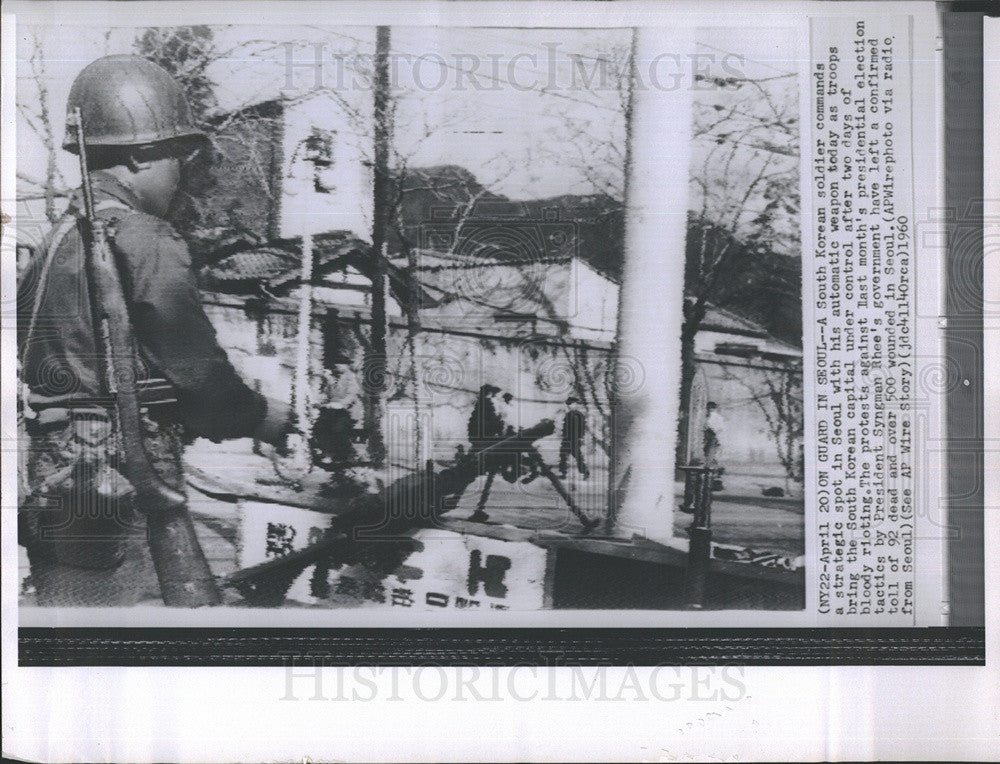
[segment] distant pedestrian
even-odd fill
[[[471,445],[470,455],[479,453],[502,438],[504,425],[498,413],[495,398],[500,389],[493,385],[484,384],[480,389],[468,423],[468,434]],[[475,512],[469,517],[471,521],[484,522],[489,518],[484,509],[489,492],[497,472],[503,467],[503,460],[495,454],[484,454],[479,456],[479,472],[486,475],[486,481]]]
[[[471,452],[477,452],[486,447],[503,435],[503,423],[498,413],[495,398],[500,389],[490,384],[483,384],[480,389],[468,422],[468,436],[472,447]]]
[[[717,475],[721,475],[722,471],[719,462],[719,454],[722,448],[722,439],[725,433],[725,421],[716,402],[708,402],[706,409],[707,413],[704,430],[704,447],[705,466],[717,469]],[[716,477],[713,480],[713,490],[723,490],[721,478]]]
[[[513,394],[505,391],[496,405],[497,412],[501,422],[501,427],[504,437],[513,434],[516,430],[514,423],[516,416],[513,404]]]
[[[704,450],[705,462],[707,466],[716,466],[718,462],[718,455],[721,448],[721,439],[724,435],[725,421],[720,412],[718,406],[715,402],[708,402],[707,407],[707,412],[704,430]]]
[[[353,415],[353,410],[360,399],[360,393],[354,373],[347,364],[323,371],[319,393],[320,401],[312,432],[310,444],[314,461],[318,466],[329,469],[348,463],[354,459],[353,439],[357,420]]]
[[[579,471],[585,480],[589,478],[589,471],[585,462],[582,450],[583,440],[586,430],[586,417],[578,398],[571,396],[565,401],[568,407],[563,423],[560,450],[559,472],[562,478],[566,478],[568,473],[569,457],[574,457]]]

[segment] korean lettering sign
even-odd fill
[[[547,551],[526,541],[509,541],[436,529],[420,529],[412,534],[414,551],[406,556],[393,571],[377,570],[370,563],[334,559],[305,571],[289,590],[287,599],[312,604],[327,604],[332,607],[370,608],[375,607],[428,611],[536,610],[542,608]],[[239,566],[247,567],[281,557],[321,539],[330,517],[321,513],[280,506],[255,503],[245,507],[241,524]]]

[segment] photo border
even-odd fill
[[[19,628],[19,666],[281,666],[309,664],[320,666],[515,666],[519,665],[564,666],[631,665],[639,666],[734,665],[985,665],[985,628],[940,627],[904,628],[671,629],[629,628],[618,629],[456,628],[237,629]]]
[[[983,304],[976,313],[956,302],[955,278],[982,277],[983,78],[982,21],[987,4],[958,2],[944,15],[945,187],[947,208],[960,213],[947,222],[948,302],[947,357],[956,363],[968,384],[950,394],[947,402],[949,449],[948,458],[949,520],[958,530],[947,544],[952,622],[970,625],[933,628],[646,629],[526,628],[383,628],[379,629],[115,628],[22,627],[17,630],[20,666],[280,666],[301,658],[332,666],[357,665],[390,666],[424,664],[457,666],[566,665],[932,665],[985,665],[983,454]],[[979,248],[967,246],[978,230]],[[979,203],[980,217],[966,214]]]

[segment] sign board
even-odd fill
[[[547,550],[527,541],[502,539],[437,528],[419,528],[407,534],[408,542],[376,539],[358,541],[345,560],[335,560],[310,566],[293,583],[285,599],[305,604],[360,608],[403,608],[426,611],[461,610],[538,610],[544,607]],[[244,501],[242,507],[238,561],[241,569],[272,560],[320,541],[331,519],[328,514],[267,503]]]

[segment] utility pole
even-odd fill
[[[293,388],[294,413],[297,433],[293,443],[292,454],[292,462],[298,468],[308,470],[311,466],[310,444],[312,425],[308,407],[310,391],[309,376],[309,359],[313,293],[312,283],[313,277],[313,235],[305,231],[302,236],[302,265],[296,353]]]
[[[385,459],[385,443],[383,435],[383,397],[385,389],[386,363],[386,279],[387,235],[391,205],[391,179],[389,175],[389,154],[392,137],[393,119],[389,75],[390,29],[386,26],[378,26],[376,32],[374,108],[373,228],[372,232],[371,319],[369,341],[363,374],[365,389],[365,428],[368,440],[369,459],[375,467],[381,467]]]
[[[683,62],[693,46],[690,29],[638,28],[633,31],[632,74],[627,120],[625,218],[625,252],[619,307],[616,362],[641,377],[641,383],[627,388],[615,386],[612,413],[613,443],[608,532],[622,536],[638,535],[662,542],[673,536],[675,446],[679,408],[689,157],[692,128],[692,80],[690,70],[681,73],[672,88],[648,87],[650,62],[663,62],[663,53],[672,53]]]

